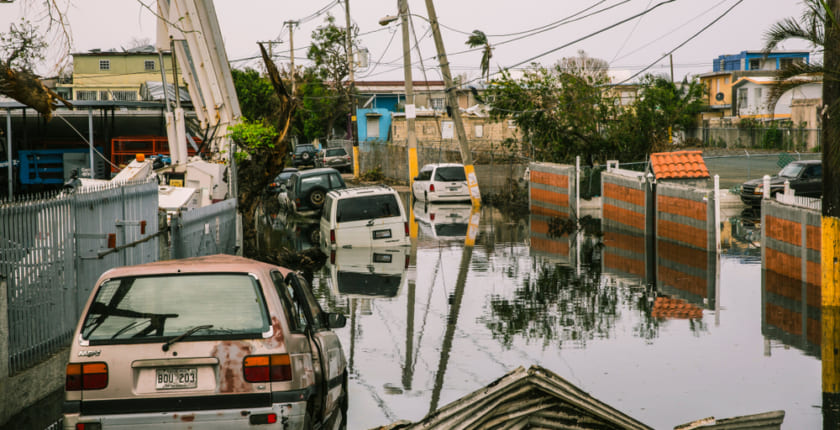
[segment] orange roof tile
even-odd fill
[[[651,165],[656,179],[683,179],[706,178],[710,177],[708,170],[702,157],[702,151],[683,151],[656,153],[651,154]]]

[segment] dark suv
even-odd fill
[[[822,197],[822,169],[821,160],[801,160],[789,163],[776,175],[770,177],[770,196],[783,192],[785,180],[789,182],[790,186],[796,195],[808,197]],[[746,204],[753,207],[760,207],[763,194],[763,179],[759,178],[748,181],[742,184],[740,198]]]
[[[317,168],[313,169],[295,172],[287,181],[285,199],[280,200],[290,209],[298,212],[309,211],[313,211],[320,212],[325,200],[327,192],[336,189],[345,189],[346,185],[340,174],[336,169],[330,168]]]
[[[294,167],[297,167],[305,165],[310,165],[314,167],[316,164],[316,158],[318,151],[313,144],[297,144],[292,155],[292,160]]]

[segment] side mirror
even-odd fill
[[[280,192],[286,192],[287,190],[286,184],[281,184],[279,187]]]
[[[420,180],[420,176],[416,176],[414,179],[415,181]]]
[[[342,328],[346,326],[346,318],[343,314],[339,313],[328,313],[328,324],[331,329],[335,329]]]

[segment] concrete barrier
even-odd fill
[[[677,295],[693,304],[711,309],[715,307],[717,275],[717,260],[714,218],[714,192],[709,189],[698,189],[687,185],[659,182],[656,189],[656,224],[657,286],[661,292]]]
[[[68,349],[62,349],[47,359],[32,367],[10,376],[8,347],[9,331],[7,315],[7,300],[0,300],[0,326],[0,399],[0,424],[6,423],[16,414],[25,408],[48,396],[63,386],[65,368],[68,358]],[[6,298],[7,294],[6,281],[0,277],[0,297]]]
[[[567,218],[575,218],[574,214],[577,210],[574,206],[575,196],[575,167],[573,166],[550,163],[530,163],[529,167],[530,175],[529,197],[531,213],[545,216]]]
[[[619,169],[609,169],[601,175],[601,220],[603,235],[604,250],[602,263],[604,272],[643,283],[653,282],[655,272],[653,268],[654,257],[652,235],[647,232],[652,224],[653,216],[648,208],[653,206],[653,192],[643,173]]]
[[[762,333],[769,338],[775,338],[815,356],[820,356],[821,332],[821,211],[781,203],[771,199],[765,199],[762,203],[762,318]],[[770,354],[769,348],[765,348],[765,354]]]

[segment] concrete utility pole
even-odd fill
[[[350,95],[350,136],[353,143],[353,167],[354,177],[358,178],[360,174],[359,169],[359,157],[358,142],[356,138],[355,128],[356,120],[356,106],[354,92],[354,70],[352,46],[352,27],[350,17],[350,11],[349,0],[345,0],[346,34],[346,43],[347,59],[349,71],[349,86],[348,90]]]
[[[295,95],[296,82],[295,73],[295,67],[294,63],[295,57],[293,38],[293,33],[294,27],[298,25],[298,21],[286,21],[283,23],[289,26],[290,60],[290,64],[291,86],[291,94],[293,98]]]
[[[840,125],[837,108],[840,101],[840,81],[826,78],[823,82],[822,138],[823,146],[823,183],[821,245],[821,269],[822,273],[821,298],[822,337],[821,350],[824,428],[836,428],[840,420],[840,260],[840,198]],[[828,0],[833,17],[828,17],[825,23],[824,58],[825,70],[840,70],[840,30],[837,23],[840,18],[840,0]]]
[[[415,130],[415,119],[416,115],[412,73],[411,66],[411,58],[408,23],[408,9],[407,0],[398,0],[398,7],[401,23],[403,50],[405,88],[406,94],[405,111],[407,130],[407,141],[409,172],[409,190],[413,185],[414,179],[418,174],[417,146],[417,142]]]
[[[452,78],[435,10],[433,0],[425,0],[426,5],[438,55],[442,74],[444,79],[447,102],[459,142],[460,146],[460,150],[470,191],[471,201],[474,206],[480,205],[480,194],[472,158],[461,117],[460,110],[455,89]]]

